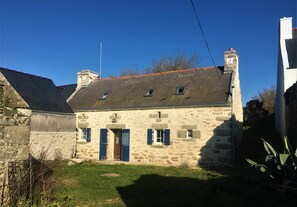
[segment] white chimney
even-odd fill
[[[77,73],[77,86],[76,90],[77,90],[83,87],[87,87],[92,81],[98,78],[98,73],[90,70],[83,70]]]
[[[279,27],[280,33],[280,40],[291,39],[292,39],[292,17],[287,18],[285,17],[280,19],[280,29]]]

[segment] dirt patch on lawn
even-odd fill
[[[57,183],[61,183],[62,186],[68,186],[66,187],[70,186],[74,186],[78,184],[78,181],[74,178],[62,178],[64,179],[60,179],[56,180]]]
[[[101,176],[110,177],[119,177],[120,175],[121,174],[113,173],[104,173],[106,174],[101,174]]]

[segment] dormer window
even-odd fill
[[[146,96],[153,96],[154,92],[154,89],[148,89],[145,95]]]
[[[181,87],[177,87],[175,93],[177,95],[183,95],[185,91],[185,86],[179,86]]]
[[[109,94],[109,92],[104,92],[99,99],[100,100],[105,100]]]

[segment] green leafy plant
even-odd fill
[[[9,97],[5,95],[4,94],[1,98],[1,106],[3,107],[7,107],[9,102]]]
[[[271,179],[275,184],[279,184],[283,186],[284,193],[286,189],[289,184],[292,184],[297,186],[297,149],[296,149],[294,154],[289,144],[287,137],[284,137],[284,145],[285,143],[284,153],[279,153],[267,142],[263,139],[264,148],[268,154],[265,159],[265,162],[262,164],[257,163],[249,159],[246,159],[248,163],[252,166],[257,168]]]

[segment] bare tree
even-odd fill
[[[121,77],[126,76],[134,76],[140,74],[138,70],[136,69],[127,68],[123,70],[120,75]]]
[[[144,74],[161,72],[179,70],[183,70],[200,67],[199,66],[201,61],[199,57],[195,54],[189,57],[187,56],[183,53],[178,53],[177,55],[173,56],[162,56],[158,58],[153,60],[150,65],[150,66],[142,70],[127,68],[122,71],[120,75],[121,77],[124,76],[131,76],[140,74],[144,73]]]
[[[145,73],[155,73],[168,71],[181,70],[189,69],[198,67],[200,63],[200,58],[195,54],[189,57],[187,56],[183,53],[180,53],[175,56],[170,56],[166,57],[162,56],[159,58],[152,61],[151,66],[146,69],[145,68]]]
[[[268,89],[265,89],[262,91],[258,93],[258,99],[263,102],[263,109],[265,109],[268,113],[270,116],[275,110],[275,96],[276,92],[275,87],[272,87]]]

